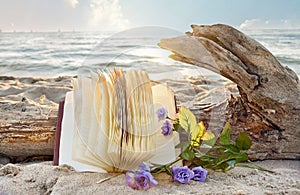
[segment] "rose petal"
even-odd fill
[[[171,169],[173,176],[174,181],[175,181],[185,184],[189,183],[189,182],[194,176],[193,170],[192,172],[187,166],[181,167],[177,166],[173,166]]]
[[[148,166],[149,165],[144,162],[141,162],[138,167],[138,170],[141,171],[149,171],[150,173],[150,167]]]
[[[172,124],[170,120],[165,120],[165,123],[164,121],[162,128],[161,126],[162,132],[162,134],[165,136],[170,135],[172,132],[173,128]]]
[[[135,181],[138,187],[143,189],[144,190],[148,190],[152,184],[153,186],[157,185],[157,181],[155,180],[154,179],[150,172],[146,171],[138,171],[134,179],[135,179]]]
[[[126,173],[126,185],[130,187],[135,190],[139,188],[138,187],[136,184],[135,179],[136,172],[132,170],[128,171]]]
[[[156,114],[159,120],[162,120],[166,118],[168,114],[168,112],[166,108],[163,107],[159,109],[156,111]]]
[[[205,182],[207,174],[208,173],[206,169],[205,169],[200,166],[199,167],[195,167],[191,170],[195,173],[194,174],[193,180],[201,182]]]

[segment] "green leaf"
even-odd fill
[[[233,144],[230,144],[225,146],[227,152],[228,151],[231,153],[240,154],[240,150],[237,146]]]
[[[190,150],[187,150],[181,154],[181,157],[186,160],[188,161],[192,161],[193,160],[195,156],[194,152]]]
[[[252,144],[251,140],[250,139],[246,133],[244,132],[240,133],[240,134],[236,140],[236,146],[241,150],[246,150],[250,149],[250,148]]]
[[[227,122],[222,131],[220,138],[219,137],[220,142],[224,144],[225,145],[229,145],[231,143],[230,140],[230,124],[231,123]]]
[[[185,131],[189,133],[195,129],[196,127],[196,118],[192,112],[188,109],[184,107],[181,107],[178,114],[179,122],[180,126],[184,129],[185,129]]]
[[[215,144],[216,140],[215,136],[212,132],[208,131],[209,132],[205,132],[203,136],[202,135],[201,140],[203,140],[203,144],[210,145],[208,146],[213,146]]]
[[[237,163],[241,162],[245,162],[249,160],[248,157],[248,155],[244,153],[241,153],[237,154],[233,154],[229,155],[228,159],[229,158],[235,159]]]
[[[182,152],[183,151],[190,145],[190,142],[186,141],[182,141],[184,142],[181,142],[174,147],[177,148],[181,148]]]
[[[198,158],[200,158],[204,156],[205,154],[198,152],[196,154],[195,152],[195,157]]]
[[[174,131],[179,132],[180,132],[180,127],[181,127],[179,123],[175,123],[174,125],[173,123]]]
[[[247,161],[251,164],[237,163],[236,166],[241,167],[256,169],[261,171],[265,171],[271,173],[275,173],[274,171],[266,169],[258,165],[257,165],[249,160]]]

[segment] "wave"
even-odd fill
[[[176,62],[168,58],[169,53],[157,47],[156,44],[159,39],[156,37],[114,37],[110,37],[106,34],[102,34],[98,32],[91,32],[87,33],[81,32],[68,32],[58,33],[55,32],[51,33],[0,33],[0,75],[15,76],[22,74],[29,76],[31,74],[46,75],[73,75],[77,74],[77,69],[83,66],[88,66],[98,68],[109,66],[117,66],[125,68],[131,67],[146,70],[153,73],[179,71],[184,72],[190,72],[185,70],[193,70],[193,66],[182,63]],[[300,76],[300,31],[296,31],[290,30],[286,31],[280,30],[255,30],[247,33],[252,37],[259,41],[276,56],[281,63],[290,67]]]
[[[283,64],[290,64],[299,65],[300,67],[300,58],[296,58],[287,56],[274,56]]]

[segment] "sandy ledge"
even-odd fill
[[[65,166],[52,166],[52,162],[48,161],[47,162],[20,164],[8,164],[0,168],[0,194],[143,194],[143,191],[135,191],[125,185],[125,175],[123,174],[97,185],[97,181],[110,176],[110,174],[92,173],[81,173],[73,171],[72,168]],[[208,174],[207,182],[201,183],[191,181],[189,185],[178,184],[173,182],[171,178],[166,174],[162,174],[155,176],[160,185],[152,188],[147,191],[152,194],[300,194],[300,161],[279,161],[267,160],[269,161],[256,162],[260,165],[276,172],[275,174],[244,168],[236,168],[226,173],[216,172]]]

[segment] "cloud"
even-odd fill
[[[253,19],[249,19],[251,20],[246,20],[238,27],[243,30],[256,29],[291,29],[300,28],[300,24],[299,21],[292,20],[288,19],[283,20],[271,20]]]
[[[73,8],[75,8],[79,2],[77,1],[79,0],[65,0],[65,2],[66,2]]]
[[[113,30],[122,30],[128,28],[129,24],[129,20],[124,17],[121,8],[119,1],[120,0],[91,0],[90,6],[91,12],[90,16],[89,23],[94,29],[106,31]]]

